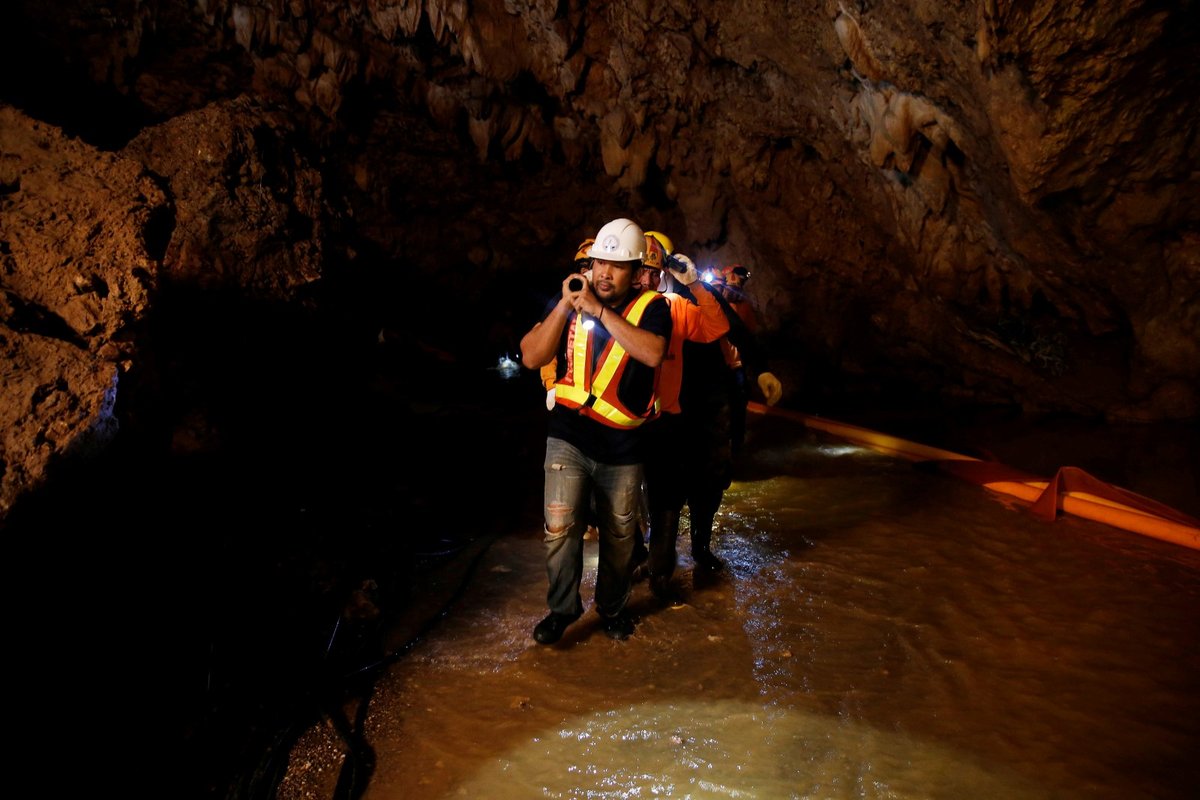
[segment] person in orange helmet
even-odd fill
[[[666,357],[658,371],[656,383],[658,414],[645,425],[647,444],[645,459],[646,492],[650,521],[648,560],[635,569],[635,581],[647,574],[652,592],[662,600],[672,600],[671,579],[677,565],[676,548],[683,505],[694,509],[698,499],[696,465],[704,461],[710,420],[689,416],[681,403],[681,393],[695,366],[694,356],[689,355],[689,348],[719,348],[717,342],[729,332],[730,322],[715,289],[699,279],[698,272],[688,256],[673,252],[673,244],[666,235],[652,231],[647,234],[647,258],[643,276],[644,286],[662,291],[671,305],[672,334]],[[708,552],[708,537],[693,526],[693,556]]]
[[[646,462],[647,482],[651,499],[651,554],[648,563],[634,574],[637,581],[642,571],[649,574],[652,592],[663,599],[672,597],[670,581],[676,565],[675,551],[682,505],[689,508],[691,555],[699,578],[700,571],[713,572],[723,569],[723,561],[713,553],[711,545],[717,511],[732,480],[739,414],[746,411],[726,356],[744,351],[749,362],[759,367],[762,353],[756,338],[726,298],[725,282],[705,281],[678,289],[689,297],[699,296],[701,285],[713,293],[730,329],[715,342],[685,341],[680,344],[681,379],[675,396],[686,436],[649,448]],[[777,392],[766,398],[771,405],[779,399]],[[660,385],[660,392],[665,398],[669,393]]]
[[[750,270],[741,264],[732,264],[713,271],[713,277],[711,284],[719,289],[723,297],[727,300],[737,313],[751,333],[757,334],[758,324],[756,313],[746,293],[746,284],[750,277]]]
[[[730,432],[733,455],[738,455],[744,444],[747,405],[751,395],[751,378],[766,405],[774,405],[782,398],[782,386],[777,377],[768,368],[765,349],[757,336],[758,323],[755,311],[747,296],[746,287],[751,272],[741,264],[734,264],[713,270],[704,277],[717,289],[741,322],[722,343],[726,363],[729,367],[733,400]]]

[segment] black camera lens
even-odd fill
[[[571,291],[576,292],[582,290],[584,287],[584,280],[580,277],[572,277],[568,283],[568,287]]]

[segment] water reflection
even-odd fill
[[[902,732],[877,730],[847,719],[800,711],[776,711],[748,702],[696,700],[690,703],[648,704],[566,720],[563,726],[531,740],[487,764],[457,789],[458,796],[498,798],[588,798],[592,799],[652,797],[683,798],[891,797],[896,798],[1002,798],[1050,796],[1014,774],[976,763],[970,754],[913,738]]]
[[[364,796],[371,800],[421,797],[562,798],[657,797],[726,798],[1193,797],[1200,778],[1193,756],[1200,738],[1200,553],[1082,519],[1042,523],[982,488],[789,426],[757,420],[751,452],[719,515],[714,545],[729,567],[715,577],[695,574],[681,541],[680,605],[663,606],[641,585],[631,603],[638,629],[626,643],[609,641],[591,611],[554,648],[535,645],[529,632],[544,612],[545,579],[540,530],[535,526],[495,541],[463,600],[436,631],[387,672],[371,702],[364,733],[378,759]],[[316,726],[296,746],[279,798],[332,798],[345,749],[329,726]],[[585,578],[584,598],[593,595],[594,566]]]

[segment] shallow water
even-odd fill
[[[338,785],[358,784],[366,800],[410,798],[962,798],[1192,798],[1200,787],[1200,635],[1200,552],[1081,519],[1037,522],[1016,503],[972,484],[834,440],[784,420],[753,417],[747,456],[719,514],[714,548],[729,567],[715,577],[695,574],[685,554],[675,580],[682,602],[664,606],[639,584],[630,603],[638,629],[625,643],[607,640],[591,610],[553,647],[534,644],[529,631],[544,614],[546,582],[539,521],[530,517],[517,531],[482,541],[469,566],[434,577],[449,601],[435,628],[408,642],[368,696],[347,701],[346,718],[359,720],[351,736],[325,721],[308,728],[293,749],[277,795],[282,800],[335,797]],[[590,606],[596,549],[592,541],[583,599]]]

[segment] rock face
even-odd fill
[[[287,304],[339,303],[359,308],[363,324],[448,353],[510,351],[583,237],[614,216],[630,216],[668,234],[703,266],[737,261],[752,267],[751,290],[789,400],[802,408],[832,386],[905,387],[976,403],[1148,421],[1200,416],[1200,247],[1195,120],[1200,117],[1196,61],[1187,54],[1195,3],[1101,2],[828,2],[812,5],[724,0],[651,4],[271,0],[38,4],[24,0],[5,6],[2,137],[5,376],[5,491],[11,495],[43,471],[48,454],[98,430],[146,335],[136,325],[156,289],[229,293]],[[406,304],[414,289],[473,311],[475,326],[449,323],[438,303]]]
[[[175,226],[161,261],[172,284],[212,290],[229,289],[243,295],[292,302],[322,276],[322,203],[320,174],[285,142],[292,133],[290,120],[260,108],[244,99],[218,102],[144,130],[121,151],[165,180],[174,205]]]
[[[23,491],[42,482],[58,455],[90,452],[112,440],[119,426],[114,411],[120,383],[137,359],[139,324],[148,311],[160,264],[166,197],[155,180],[138,163],[67,138],[54,127],[35,122],[9,108],[0,108],[0,187],[0,256],[3,266],[3,293],[0,297],[0,342],[3,346],[0,471],[0,519]]]

